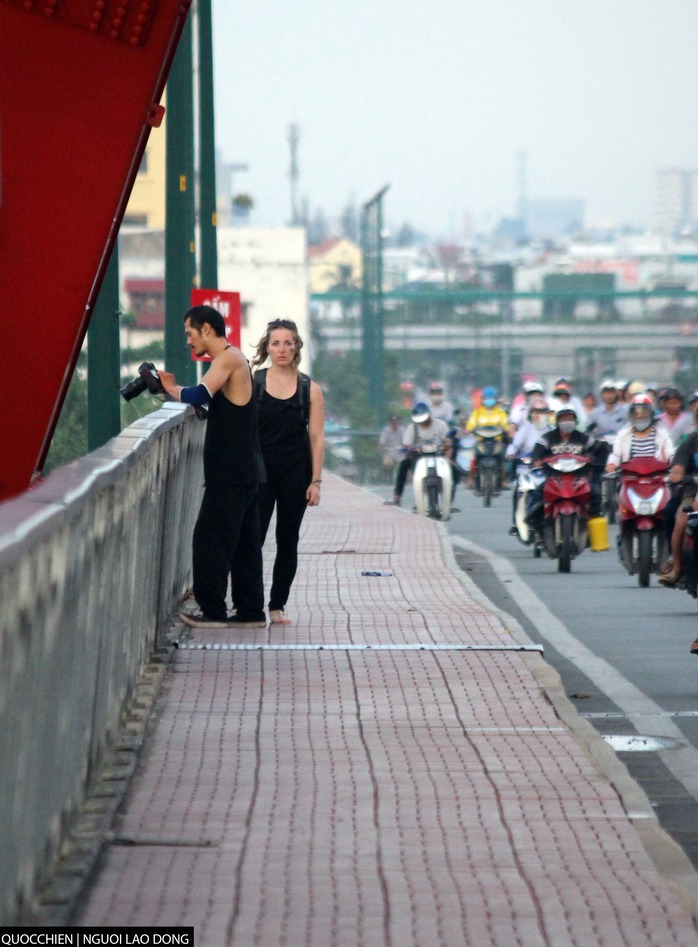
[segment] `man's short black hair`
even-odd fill
[[[210,306],[204,305],[201,305],[190,308],[184,317],[184,321],[189,320],[191,327],[200,331],[205,323],[209,324],[214,331],[215,335],[222,337],[226,337],[226,328],[224,319],[220,312]]]

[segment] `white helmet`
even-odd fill
[[[526,395],[530,395],[534,393],[538,393],[543,394],[544,390],[544,387],[542,383],[535,380],[529,380],[523,384],[523,390]]]

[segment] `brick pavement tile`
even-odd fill
[[[438,531],[426,519],[399,514],[330,475],[322,507],[308,512],[303,527],[299,573],[288,608],[295,624],[257,630],[195,630],[189,641],[207,645],[207,650],[179,650],[156,709],[157,722],[115,831],[118,844],[112,846],[80,919],[81,924],[195,924],[197,947],[328,945],[476,945],[482,947],[589,945],[698,945],[695,927],[654,869],[613,788],[562,723],[519,654],[509,651],[413,651],[225,650],[232,644],[511,644],[500,619],[475,600],[443,565]],[[392,578],[361,577],[361,569],[389,569]]]

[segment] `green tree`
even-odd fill
[[[315,359],[313,365],[313,379],[323,386],[327,415],[349,424],[354,458],[362,478],[380,469],[380,459],[376,448],[379,431],[376,416],[376,407],[369,402],[367,380],[363,373],[360,352],[350,352],[341,356],[323,350]],[[387,355],[385,362],[385,388],[386,402],[390,412],[395,412],[400,402],[398,363],[395,355]]]
[[[86,357],[82,352],[71,380],[52,439],[46,461],[43,470],[45,474],[57,467],[71,462],[87,452],[87,430],[88,408],[87,383],[85,370]],[[146,391],[129,402],[121,401],[121,425],[122,429],[142,417],[156,410],[162,405],[163,399],[155,397]],[[122,377],[122,384],[131,381],[131,377]],[[141,360],[147,359],[147,355],[143,355]],[[153,359],[158,356],[153,352]]]
[[[87,450],[87,381],[84,375],[84,370],[78,362],[69,386],[53,436],[43,471],[47,473],[54,468],[68,463],[85,454]]]

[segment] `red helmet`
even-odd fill
[[[628,415],[630,422],[639,414],[647,417],[649,411],[649,417],[653,419],[655,409],[654,400],[647,394],[636,394],[631,400],[628,409]]]

